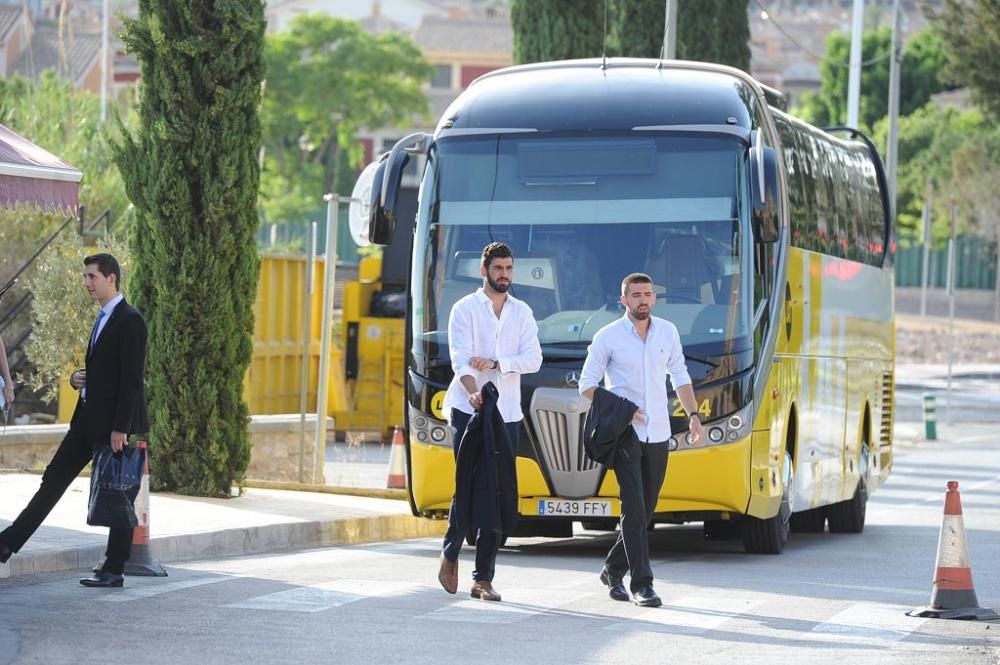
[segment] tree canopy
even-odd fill
[[[946,0],[938,12],[931,12],[932,23],[943,36],[944,50],[947,60],[944,74],[950,81],[969,86],[977,102],[995,119],[1000,118],[1000,2],[996,0]]]
[[[797,115],[818,126],[840,125],[846,122],[849,73],[850,34],[838,32],[828,37],[826,53],[820,65],[821,85],[818,92],[803,95],[801,106],[794,111]],[[924,29],[905,43],[900,78],[900,115],[906,115],[925,105],[932,95],[948,88],[937,76],[945,61],[941,35],[932,29]],[[862,73],[859,107],[859,121],[863,129],[870,129],[888,113],[888,87],[890,70],[891,28],[883,27],[876,30],[865,31],[862,41],[862,60],[867,63]]]
[[[268,219],[283,221],[322,206],[322,195],[336,188],[339,192],[349,188],[354,176],[347,167],[361,165],[364,149],[357,136],[360,129],[389,127],[404,124],[414,115],[428,113],[427,100],[422,88],[434,72],[409,38],[396,34],[371,35],[356,22],[338,19],[320,13],[297,16],[286,31],[267,36],[265,54],[268,70],[261,113],[264,148],[261,202]]]

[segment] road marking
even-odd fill
[[[414,590],[420,586],[410,583],[389,582],[373,580],[355,580],[341,579],[319,584],[299,587],[256,597],[223,606],[229,608],[265,610],[272,611],[314,613],[334,608],[365,599],[394,594],[399,594]]]
[[[841,589],[846,589],[885,594],[893,594],[923,597],[928,595],[927,590],[919,591],[912,589],[879,586],[855,585],[832,583],[804,581],[803,584]]]
[[[236,576],[227,575],[223,576],[202,577],[161,583],[153,582],[136,587],[127,585],[121,592],[100,596],[97,600],[104,602],[125,602],[147,598],[179,590],[236,579]],[[134,578],[130,577],[127,584],[131,584]]]
[[[484,601],[476,599],[461,600],[424,615],[420,615],[414,618],[429,620],[494,624],[507,624],[517,622],[533,616],[550,612],[558,608],[589,596],[590,592],[577,592],[564,590],[515,588],[502,590],[503,601],[499,602]]]
[[[836,614],[825,621],[815,626],[810,632],[814,635],[836,635],[883,641],[901,641],[928,620],[906,616],[905,612],[910,608],[898,606],[869,603],[857,603]]]
[[[634,617],[605,627],[606,630],[619,631],[624,630],[700,634],[716,629],[724,623],[764,603],[763,599],[692,596],[671,602],[659,608],[649,609]]]

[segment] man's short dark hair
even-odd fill
[[[623,279],[621,287],[622,289],[622,295],[626,295],[628,286],[632,284],[652,284],[653,281],[649,275],[640,272],[636,272],[628,275]]]
[[[113,255],[106,253],[100,253],[88,256],[83,261],[84,266],[96,265],[99,272],[104,276],[115,275],[116,291],[121,291],[121,271],[120,266],[117,260]]]
[[[513,259],[513,254],[511,249],[507,244],[500,242],[492,242],[485,246],[482,252],[482,266],[488,269],[493,258],[509,258]]]

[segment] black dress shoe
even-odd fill
[[[633,592],[633,598],[636,605],[646,607],[658,607],[662,605],[662,600],[653,589],[652,586],[647,585],[640,588]]]
[[[84,586],[105,588],[110,587],[123,587],[124,577],[122,574],[117,574],[100,571],[87,578],[79,579],[80,584]]]
[[[629,595],[624,586],[622,579],[618,578],[611,578],[606,569],[601,571],[600,578],[601,582],[607,586],[609,590],[609,595],[611,599],[618,601],[629,601]]]
[[[14,553],[11,549],[1,543],[0,544],[0,564],[7,562]]]

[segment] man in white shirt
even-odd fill
[[[656,300],[651,278],[643,273],[632,273],[623,279],[621,302],[627,310],[624,317],[598,330],[590,346],[579,383],[580,393],[592,400],[599,382],[603,379],[605,389],[639,406],[631,425],[640,444],[641,455],[616,464],[614,469],[620,489],[621,508],[620,532],[608,554],[600,578],[608,588],[611,599],[629,601],[623,582],[625,572],[631,572],[630,586],[636,605],[658,607],[662,601],[653,589],[653,576],[649,560],[647,529],[666,473],[670,427],[670,410],[666,385],[667,375],[690,420],[691,443],[696,445],[702,440],[703,432],[678,332],[672,322],[650,315]]]
[[[537,326],[530,306],[507,293],[512,283],[513,254],[505,243],[492,242],[483,249],[481,267],[483,287],[458,301],[451,310],[448,327],[449,348],[454,376],[444,398],[443,408],[454,430],[454,450],[457,458],[460,443],[473,413],[482,405],[480,389],[491,381],[499,392],[497,408],[504,421],[515,455],[523,414],[521,408],[520,375],[539,371],[542,358]],[[476,568],[473,573],[472,597],[499,602],[500,596],[492,586],[496,556],[501,540],[499,531],[478,528],[476,544]],[[457,593],[458,555],[466,534],[459,533],[454,522],[455,504],[454,500],[440,560],[439,580],[447,592]],[[497,501],[496,497],[473,496],[473,506],[478,501]]]

